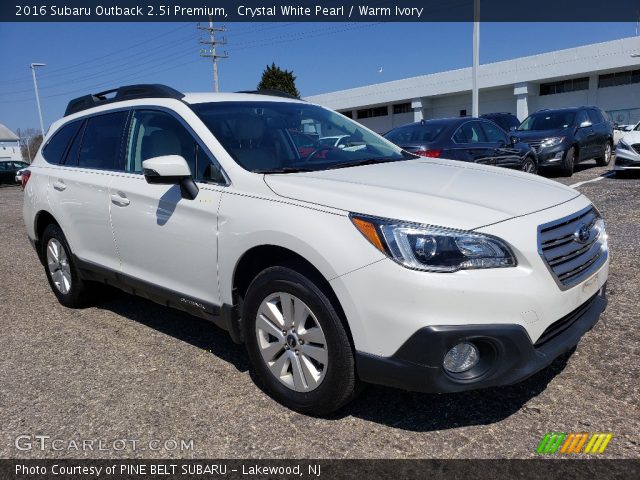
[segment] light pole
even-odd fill
[[[480,0],[474,0],[474,15],[473,38],[473,48],[472,79],[472,117],[479,117],[479,103],[478,80],[479,56],[480,30]]]
[[[42,114],[40,102],[38,89],[37,84],[35,71],[36,67],[43,67],[47,64],[39,63],[31,63],[30,68],[31,68],[35,92],[40,124],[41,129],[41,133],[44,139],[44,127]]]

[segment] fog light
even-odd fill
[[[477,348],[473,343],[463,342],[456,345],[448,351],[444,358],[443,363],[444,368],[449,372],[454,373],[461,373],[469,370],[477,364],[479,360],[479,352]]]

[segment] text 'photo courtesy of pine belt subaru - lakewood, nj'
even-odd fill
[[[227,330],[234,341],[245,344],[256,375],[273,397],[292,409],[315,415],[331,413],[353,399],[362,384],[371,383],[424,392],[454,392],[515,383],[548,366],[558,356],[575,346],[583,334],[593,327],[605,307],[609,257],[604,221],[594,205],[578,191],[532,174],[470,163],[412,155],[344,116],[319,106],[270,92],[223,94],[202,93],[184,94],[163,85],[136,85],[71,100],[64,117],[53,124],[25,179],[24,217],[28,234],[40,258],[54,294],[66,307],[86,306],[94,289],[105,283],[204,318]],[[349,146],[321,139],[349,136]]]

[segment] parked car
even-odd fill
[[[480,115],[480,117],[488,120],[492,121],[502,128],[505,132],[509,132],[516,129],[520,125],[520,121],[516,116],[511,113],[507,112],[497,112],[495,113],[489,113]]]
[[[86,96],[69,102],[65,116],[53,124],[31,167],[25,190],[23,211],[27,234],[41,261],[54,296],[67,308],[90,304],[92,291],[106,283],[211,321],[229,332],[234,342],[245,343],[255,376],[272,396],[294,410],[325,415],[352,400],[363,381],[423,392],[453,392],[515,383],[548,366],[557,357],[573,347],[594,324],[605,307],[609,262],[606,230],[600,214],[584,195],[559,183],[517,171],[412,155],[339,113],[300,100],[255,94],[182,93],[162,85],[138,85]],[[319,136],[347,135],[366,146],[353,152],[317,142],[313,150],[302,156],[289,133],[312,125]],[[477,120],[471,130],[484,133],[484,120]],[[440,122],[441,129],[451,128],[450,122]]]
[[[553,110],[539,110],[525,119],[515,132],[521,141],[528,143],[536,150],[539,166],[551,166],[558,167],[564,176],[572,176],[576,163],[595,158],[598,165],[603,166],[609,165],[613,148],[613,124],[608,118],[607,114],[597,107],[578,107]]]
[[[27,163],[19,161],[14,161],[0,160],[0,184],[11,184],[15,183],[16,179],[17,172],[21,169],[28,167]]]
[[[15,177],[15,182],[20,185],[22,184],[22,180],[23,174],[28,168],[29,167],[24,167],[17,171]]]
[[[614,168],[616,170],[631,170],[640,169],[640,123],[638,123],[633,130],[625,134],[617,144]]]
[[[636,125],[624,125],[614,124],[613,137],[614,135],[614,148],[616,147],[620,139],[627,133],[633,130],[635,126]]]
[[[396,128],[386,133],[384,137],[407,151],[421,156],[441,158],[512,168],[535,174],[537,170],[536,154],[530,146],[509,137],[504,131],[491,121],[479,118],[464,117],[421,121]]]

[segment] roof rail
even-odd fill
[[[145,98],[169,98],[182,99],[184,94],[170,87],[160,84],[139,84],[137,85],[128,85],[94,94],[90,94],[73,99],[68,104],[64,116],[70,115],[74,113],[104,104],[127,100]],[[107,95],[115,94],[111,96]]]
[[[260,90],[243,91],[239,91],[235,93],[250,94],[265,95],[270,96],[274,96],[293,99],[300,100],[298,97],[282,91],[273,89],[258,89]]]

